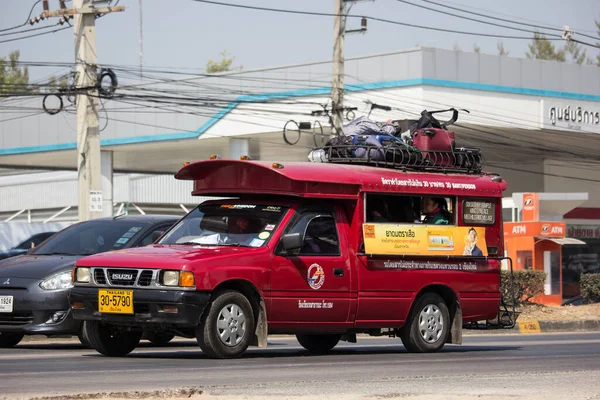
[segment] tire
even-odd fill
[[[237,358],[245,352],[254,334],[255,326],[254,315],[250,303],[246,297],[237,291],[228,290],[215,294],[215,298],[209,305],[202,318],[200,324],[196,330],[197,341],[202,351],[210,358]]]
[[[85,328],[86,323],[85,320],[82,324],[81,328],[77,335],[78,338],[83,347],[88,348],[92,348],[92,346],[86,333]]]
[[[24,334],[20,333],[4,332],[0,332],[0,348],[11,348],[15,346],[23,339],[24,335]]]
[[[98,321],[87,321],[84,325],[84,334],[88,339],[92,347],[101,354],[112,357],[121,357],[126,355],[133,351],[141,339],[142,331],[127,331],[122,328],[102,323]]]
[[[326,353],[333,349],[338,343],[340,341],[341,335],[337,335],[331,334],[327,335],[325,334],[315,335],[301,334],[297,334],[296,337],[300,345],[309,351],[309,352],[318,354],[322,353]]]
[[[149,331],[144,333],[145,339],[146,339],[155,345],[159,346],[163,346],[169,343],[175,336],[175,335],[168,333],[164,333],[151,332]]]
[[[401,332],[401,339],[404,346],[409,352],[419,353],[436,352],[440,350],[444,345],[449,336],[450,324],[449,312],[447,307],[442,298],[438,295],[434,293],[426,293],[418,298],[412,308],[408,319]]]

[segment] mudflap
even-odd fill
[[[451,325],[450,335],[449,339],[449,343],[456,344],[462,344],[462,310],[458,301],[457,301],[454,308],[453,317]]]
[[[267,346],[268,327],[266,311],[264,300],[261,298],[259,306],[259,314],[257,320],[254,338],[252,340],[250,344],[252,346],[256,346],[260,348],[266,348]]]

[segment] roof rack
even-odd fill
[[[367,165],[395,169],[434,172],[450,172],[472,174],[481,174],[484,164],[484,159],[479,149],[462,147],[454,149],[454,151],[426,151],[414,148],[395,145],[380,146],[358,145],[337,145],[316,148],[311,151],[308,157],[311,162],[321,162],[337,164],[350,164]]]

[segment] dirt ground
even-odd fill
[[[589,320],[600,319],[600,303],[591,304],[578,306],[549,306],[533,304],[524,306],[519,310],[523,312],[518,316],[518,321],[541,320],[569,321],[576,320]]]

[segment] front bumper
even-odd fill
[[[45,291],[39,288],[36,280],[35,284],[16,288],[12,287],[1,290],[0,295],[13,296],[13,313],[0,313],[0,332],[9,332],[22,333],[28,335],[75,335],[79,333],[82,323],[73,319],[69,307],[67,290],[55,290]],[[58,313],[57,321],[52,323],[52,316]]]
[[[83,303],[83,308],[71,308],[73,316],[76,320],[87,320],[108,322],[116,325],[131,326],[146,328],[188,328],[197,326],[204,310],[210,299],[210,292],[200,292],[169,290],[137,289],[133,288],[129,289],[133,291],[133,301],[134,315],[99,313],[98,308],[98,287],[72,287],[69,294],[69,299],[71,306],[74,302]],[[164,306],[173,306],[177,307],[177,312],[164,312]]]

